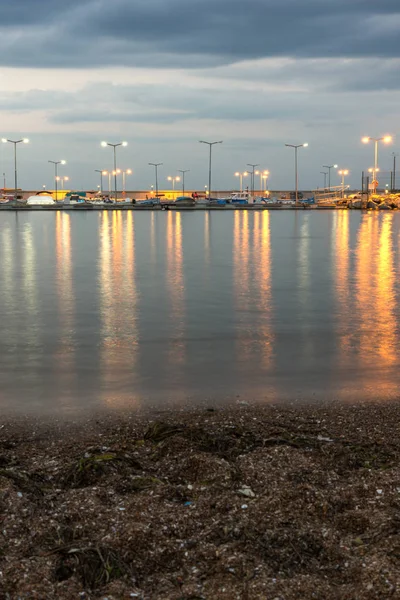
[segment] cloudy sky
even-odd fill
[[[208,182],[207,148],[197,140],[224,140],[224,144],[215,148],[214,187],[233,190],[237,184],[233,172],[246,169],[247,163],[257,163],[271,172],[270,188],[283,189],[293,186],[293,152],[283,144],[309,142],[309,148],[300,151],[301,186],[309,189],[323,184],[322,165],[336,163],[352,171],[351,183],[358,185],[362,169],[373,166],[373,147],[360,144],[361,136],[396,135],[400,116],[400,0],[183,0],[0,0],[1,12],[0,94],[1,136],[13,138],[28,136],[32,144],[19,147],[20,184],[24,187],[52,186],[52,171],[47,160],[68,160],[63,172],[71,178],[72,188],[94,187],[99,183],[95,169],[111,168],[112,150],[99,147],[102,139],[115,142],[127,139],[129,146],[119,150],[119,167],[134,169],[128,188],[147,189],[154,181],[148,162],[164,162],[159,178],[162,182],[179,169],[188,169],[187,186],[200,189]],[[12,187],[13,168],[11,144],[1,144],[1,170],[6,172],[7,182]],[[392,152],[398,149],[396,136],[391,147],[381,147],[380,168],[390,170]]]

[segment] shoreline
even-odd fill
[[[103,599],[150,598],[171,600],[202,598],[282,598],[292,600],[300,598],[369,600],[395,597],[400,588],[399,544],[400,474],[400,403],[361,405],[245,406],[137,413],[99,414],[72,421],[45,420],[15,417],[0,423],[0,512],[2,521],[0,543],[0,596],[7,598]]]

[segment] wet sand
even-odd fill
[[[400,597],[400,404],[310,407],[254,407],[239,403],[234,409],[163,412],[144,414],[101,415],[74,422],[42,422],[31,419],[14,419],[0,422],[0,597],[10,599],[173,599],[274,599],[367,600]]]

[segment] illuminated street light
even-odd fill
[[[378,146],[379,142],[384,142],[382,143],[388,144],[392,142],[392,136],[387,135],[379,138],[367,137],[363,137],[362,142],[367,145],[370,141],[374,142],[374,169],[372,170],[373,174],[373,185],[376,190],[378,184],[376,175],[379,170],[378,167]]]
[[[17,178],[18,180],[17,171],[17,145],[21,143],[27,144],[29,143],[29,139],[28,138],[24,138],[19,140],[11,140],[6,138],[2,138],[2,143],[10,143],[14,144],[14,160],[15,182],[15,186],[14,199],[17,200],[17,195],[18,185]]]
[[[248,176],[248,172],[246,171],[244,172],[237,172],[236,171],[235,176],[240,178],[240,192],[244,191],[243,190],[243,178]]]
[[[298,203],[298,149],[303,147],[304,148],[308,147],[308,143],[304,143],[299,145],[285,144],[286,147],[289,147],[294,148],[295,152],[295,198],[296,206]]]
[[[349,175],[349,170],[345,169],[346,170],[339,170],[338,173],[342,178],[342,197],[344,197],[345,185],[345,177]]]
[[[113,148],[114,158],[114,184],[115,200],[117,203],[117,173],[116,154],[116,148],[120,146],[125,147],[129,144],[125,141],[121,142],[115,144],[104,141],[100,143],[102,147],[106,147],[108,146]]]
[[[175,187],[175,182],[178,182],[182,179],[178,176],[174,177],[168,176],[167,179],[168,181],[172,182],[172,187],[173,195],[174,197]]]
[[[123,171],[122,170],[123,188],[123,193],[125,193],[126,189],[126,175],[130,175],[132,174],[132,170],[130,169],[128,169]],[[119,171],[119,174],[121,171],[119,170],[118,169],[117,172]]]
[[[255,175],[260,175],[260,190],[262,191],[264,188],[263,182],[264,184],[266,179],[267,180],[270,174],[268,170],[263,170],[265,171],[255,171]]]
[[[54,165],[55,169],[55,196],[56,196],[55,200],[57,201],[58,197],[58,183],[59,179],[58,174],[58,165],[65,165],[66,163],[66,161],[65,160],[55,161],[49,160],[48,162]]]

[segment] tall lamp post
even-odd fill
[[[209,177],[208,192],[208,196],[211,200],[212,179],[212,147],[217,144],[222,144],[223,142],[224,141],[220,141],[210,142],[201,140],[199,143],[207,144],[209,147]]]
[[[172,184],[173,197],[175,197],[175,182],[178,182],[182,179],[178,176],[175,177],[169,176],[168,175],[167,180],[173,183]]]
[[[298,149],[304,147],[304,148],[308,147],[308,143],[304,143],[302,144],[297,145],[289,144],[285,144],[286,147],[294,148],[295,152],[295,198],[296,206],[298,203]]]
[[[185,193],[185,173],[190,172],[190,170],[178,170],[182,175],[182,194],[184,197]]]
[[[123,189],[123,193],[127,192],[126,191],[126,175],[130,175],[132,174],[132,170],[131,169],[127,169],[122,171]]]
[[[69,177],[67,176],[63,177],[58,177],[57,180],[60,181],[61,181],[62,186],[62,190],[64,190],[64,183],[67,181],[69,181]]]
[[[342,179],[341,183],[342,187],[342,198],[344,198],[345,184],[345,178],[348,174],[349,176],[349,170],[342,170],[338,171],[338,173],[341,177]]]
[[[115,144],[104,141],[100,143],[102,147],[106,147],[108,146],[113,148],[114,160],[114,172],[113,170],[114,178],[114,186],[115,198],[115,202],[117,202],[117,168],[116,151],[117,147],[125,147],[129,144],[126,141],[117,143]]]
[[[256,175],[260,175],[260,191],[262,192],[264,188],[263,183],[264,183],[267,178],[268,180],[269,174],[270,174],[268,170],[263,170],[265,171],[256,171],[255,173]]]
[[[2,142],[5,143],[10,143],[14,144],[14,164],[15,180],[14,182],[15,184],[14,199],[17,200],[17,198],[18,192],[17,194],[18,186],[17,163],[17,146],[20,142],[25,144],[29,143],[29,139],[25,138],[18,140],[11,140],[6,138],[2,138]]]
[[[251,172],[250,170],[251,180],[251,193],[253,197],[254,195],[254,177],[256,172],[255,171],[255,167],[259,166],[259,164],[249,164],[248,162],[247,166],[251,166],[252,168]]]
[[[336,164],[334,165],[329,165],[331,166],[325,165],[323,165],[323,167],[328,169],[328,184],[329,192],[331,189],[331,169],[335,168],[336,170],[338,167],[338,165]]]
[[[259,177],[261,177],[261,191],[267,193],[267,195],[269,194],[268,189],[268,185],[269,173],[267,174],[263,174]]]
[[[393,162],[392,181],[392,187],[391,191],[394,192],[396,189],[396,159],[399,155],[397,153],[393,152],[392,154],[393,158]]]
[[[58,180],[59,182],[58,173],[58,165],[64,165],[66,164],[66,160],[54,161],[49,160],[48,162],[54,165],[55,169],[55,188],[56,202],[58,199]]]
[[[244,191],[243,190],[243,178],[246,177],[247,177],[248,173],[247,171],[243,172],[237,172],[236,171],[235,176],[240,178],[240,192]]]
[[[372,171],[373,175],[373,185],[376,190],[378,184],[377,179],[377,172],[379,171],[378,166],[378,145],[381,141],[386,144],[392,143],[392,136],[384,136],[379,138],[375,138],[366,136],[367,137],[362,138],[362,142],[367,145],[370,141],[374,142],[374,167]]]
[[[97,170],[97,169],[94,171],[100,174],[100,190],[102,194],[103,192],[103,176],[107,175],[109,173],[105,170]]]
[[[319,172],[324,175],[324,189],[326,189],[326,180],[328,173],[329,172],[322,171],[324,172]]]
[[[155,169],[155,174],[156,192],[156,198],[158,198],[159,189],[158,188],[158,167],[163,165],[163,163],[149,163],[148,162],[149,166],[153,166]]]

